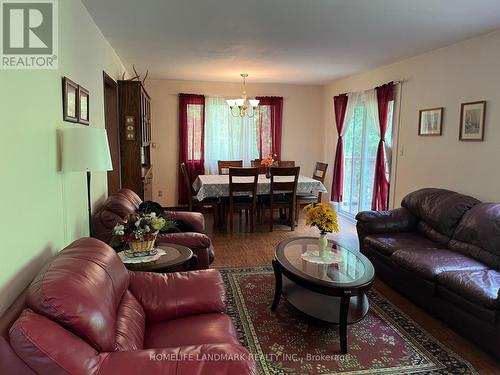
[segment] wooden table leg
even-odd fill
[[[350,292],[346,291],[344,295],[341,297],[340,312],[339,332],[340,336],[340,340],[341,354],[347,354],[347,324],[348,312],[350,300]]]
[[[279,303],[282,292],[282,278],[280,266],[277,260],[273,258],[272,265],[274,270],[275,280],[275,292],[273,302],[271,307],[271,311],[276,311],[277,307]]]

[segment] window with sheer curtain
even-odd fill
[[[377,95],[375,90],[370,90],[365,92],[349,94],[349,98],[346,113],[346,125],[344,137],[344,172],[343,201],[339,203],[338,210],[353,218],[359,211],[370,210],[372,205],[375,165],[377,152],[380,136]],[[391,168],[393,111],[394,101],[388,103],[389,112],[388,125],[385,137],[385,145],[386,177],[389,181],[389,175]]]
[[[217,160],[243,160],[244,166],[250,166],[250,161],[259,158],[259,148],[257,140],[257,115],[251,118],[247,117],[236,117],[232,116],[228,108],[225,98],[217,97],[206,97],[205,108],[205,145],[204,149],[205,153],[205,172],[211,174],[218,174]]]

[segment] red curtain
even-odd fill
[[[333,169],[333,180],[332,185],[331,200],[335,202],[342,202],[343,198],[344,163],[342,130],[343,131],[347,105],[348,101],[348,97],[347,94],[342,94],[334,97],[334,109],[336,124],[336,128],[338,136],[335,158]]]
[[[259,108],[256,114],[257,137],[259,152],[259,158],[264,158],[270,155],[276,155],[276,160],[281,160],[282,125],[283,107],[283,97],[256,97],[259,101]]]
[[[389,112],[388,114],[389,102],[394,99],[394,85],[392,82],[376,88],[378,107],[380,134],[380,139],[378,147],[375,168],[374,185],[372,203],[372,210],[387,210],[389,201],[389,182],[386,175],[386,165],[384,148],[385,136],[388,124]]]
[[[202,95],[186,94],[179,94],[179,165],[183,162],[185,163],[192,182],[196,179],[197,175],[204,174],[204,132],[205,110],[205,97]],[[182,173],[179,167],[179,175],[178,192],[180,204],[186,204],[190,198],[191,191],[187,191]]]

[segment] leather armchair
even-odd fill
[[[197,265],[197,269],[207,269],[214,260],[214,250],[210,239],[205,233],[205,223],[203,214],[195,212],[172,211],[168,211],[167,214],[172,219],[182,221],[192,227],[192,232],[162,234],[158,236],[157,243],[172,243],[184,246],[189,247],[198,258]],[[142,202],[139,196],[129,189],[122,189],[116,193],[110,195],[101,207],[93,214],[92,219],[93,232],[92,236],[107,243],[110,242],[114,226],[127,215],[136,211]]]
[[[206,270],[168,274],[158,274],[127,271],[112,248],[97,239],[85,238],[76,241],[57,255],[39,274],[28,288],[26,300],[26,307],[10,329],[10,345],[18,358],[38,374],[67,374],[86,375],[101,374],[255,374],[255,363],[247,350],[240,345],[237,333],[230,318],[224,314],[225,304],[225,290],[220,274],[215,270]]]

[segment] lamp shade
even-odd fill
[[[62,130],[62,171],[66,172],[87,171],[108,171],[112,170],[112,165],[106,130],[101,128],[93,128],[88,127],[84,128],[70,128]]]

